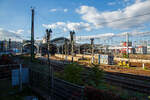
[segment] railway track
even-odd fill
[[[150,84],[141,80],[133,79],[120,76],[113,75],[107,74],[104,76],[104,78],[106,81],[107,82],[114,85],[121,86],[121,87],[135,91],[137,91],[143,93],[150,94]]]
[[[122,73],[109,72],[105,72],[106,74],[113,75],[120,76],[124,77],[129,78],[140,80],[142,80],[146,82],[150,82],[150,77],[146,76],[142,76],[130,74]]]
[[[126,89],[127,89],[140,92],[143,93],[150,94],[150,77],[145,76],[141,76],[129,74],[120,73],[106,72],[105,73],[104,78],[106,82],[110,83],[110,84],[122,87]],[[66,63],[62,63],[61,60],[59,63],[55,62],[51,62],[51,64],[53,67],[55,71],[60,71],[64,70],[64,67]],[[89,70],[87,71],[91,71],[92,70],[88,67],[83,67]],[[86,74],[85,72],[84,76]]]

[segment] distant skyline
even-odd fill
[[[45,28],[52,28],[53,32],[52,34],[52,38],[61,37],[69,37],[69,31],[73,29],[76,33],[76,37],[84,38],[87,37],[96,37],[104,40],[103,36],[110,38],[110,39],[115,36],[120,36],[118,35],[129,31],[133,36],[134,32],[137,36],[137,33],[143,34],[150,38],[150,10],[149,12],[150,6],[150,0],[0,0],[0,39],[9,38],[16,38],[25,39],[30,38],[31,20],[31,6],[35,8],[35,39],[41,39],[45,34]]]

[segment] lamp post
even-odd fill
[[[74,38],[75,32],[74,31],[70,31],[70,35],[71,45],[71,49],[72,61],[73,63],[74,59],[73,57],[74,55]]]
[[[50,63],[50,57],[49,53],[50,49],[50,35],[52,32],[52,30],[50,29],[46,29],[47,39],[47,50],[48,60],[49,72],[50,76],[49,79],[51,83],[51,94],[50,98],[52,98],[49,100],[53,100],[53,94],[54,82],[53,69],[53,68]]]
[[[94,63],[94,38],[89,39],[91,40],[91,49],[92,59],[92,63]]]
[[[9,50],[11,50],[11,39],[9,37]]]
[[[65,39],[65,59],[67,62],[67,39]]]

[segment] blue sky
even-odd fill
[[[99,36],[99,38],[101,38],[105,37],[105,35],[109,37],[126,32],[132,32],[133,35],[137,32],[146,32],[150,30],[149,28],[150,26],[149,24],[150,20],[150,15],[148,15],[140,17],[133,18],[126,20],[118,22],[103,24],[104,25],[100,25],[105,22],[109,22],[120,19],[121,18],[126,18],[149,13],[150,5],[150,0],[0,0],[0,32],[4,32],[4,31],[10,34],[20,35],[23,39],[24,38],[30,37],[31,17],[31,11],[30,7],[33,6],[35,9],[35,36],[41,38],[44,36],[46,27],[47,28],[52,28],[53,31],[52,36],[53,38],[62,36],[67,37],[69,36],[69,31],[71,30],[75,30],[77,38],[79,36],[84,36],[95,37]],[[86,37],[82,37],[86,39],[88,38]]]

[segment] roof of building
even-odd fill
[[[51,39],[51,43],[56,42],[60,40],[64,40],[71,41],[67,38],[63,37],[58,37],[60,38],[56,38],[52,40]]]

